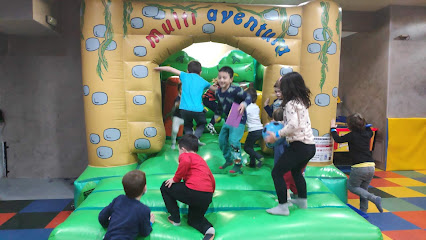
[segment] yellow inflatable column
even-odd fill
[[[331,119],[336,117],[336,112],[339,75],[341,27],[341,11],[336,3],[329,1],[315,1],[303,6],[303,28],[301,56],[301,73],[312,93],[312,105],[309,109],[314,135],[320,137],[316,139],[317,143],[317,153],[311,164],[327,165],[332,163],[332,152],[331,141],[329,133]]]
[[[112,2],[108,0],[84,0],[81,13],[83,85],[86,126],[88,145],[89,165],[98,167],[119,166],[135,163],[137,159],[136,153],[150,153],[160,151],[164,143],[165,135],[161,112],[161,89],[159,75],[153,68],[159,65],[152,61],[154,55],[150,58],[143,59],[139,58],[145,55],[143,47],[136,44],[129,46],[129,36],[125,36],[123,32],[123,2],[119,1]],[[132,27],[137,28],[144,23],[135,18]],[[156,59],[162,55],[155,55]]]
[[[89,165],[94,166],[114,166],[130,164],[136,162],[136,156],[129,155],[128,142],[127,120],[126,119],[127,113],[124,104],[126,96],[124,91],[122,55],[122,47],[123,43],[122,30],[122,20],[119,15],[112,13],[123,10],[119,5],[115,5],[107,1],[85,0],[83,5],[82,12],[82,67],[86,129],[88,144]]]

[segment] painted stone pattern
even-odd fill
[[[165,135],[161,110],[161,89],[159,75],[154,69],[172,53],[180,50],[195,42],[214,41],[230,44],[251,55],[266,67],[263,84],[263,97],[274,99],[272,86],[278,78],[290,72],[296,71],[301,73],[314,95],[312,100],[311,119],[315,136],[325,136],[324,127],[316,115],[320,115],[324,118],[330,118],[335,114],[338,79],[338,66],[340,51],[340,33],[335,30],[341,27],[338,6],[327,1],[315,1],[300,7],[284,8],[280,7],[207,3],[163,3],[136,1],[84,0],[80,14],[83,78],[83,92],[85,104],[87,137],[89,156],[89,165],[94,166],[119,166],[136,162],[136,153],[152,153],[160,151],[165,141]],[[307,59],[318,64],[301,67]],[[310,39],[302,39],[304,32],[309,32]],[[262,115],[262,122],[270,121]]]

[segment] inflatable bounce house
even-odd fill
[[[255,72],[264,71],[260,82],[263,96],[273,98],[273,84],[281,76],[294,70],[301,73],[313,94],[313,104],[310,110],[313,131],[316,137],[317,153],[307,168],[305,174],[308,191],[308,209],[298,209],[292,206],[288,217],[270,215],[264,210],[276,205],[274,186],[270,173],[273,166],[273,156],[266,157],[264,166],[259,169],[243,168],[244,174],[233,176],[218,168],[225,161],[219,148],[217,136],[204,134],[201,139],[207,144],[201,147],[198,153],[206,160],[216,179],[216,191],[206,216],[216,229],[216,239],[382,239],[381,231],[347,206],[346,176],[333,166],[329,127],[330,119],[335,117],[336,109],[339,67],[341,28],[341,10],[333,1],[317,0],[293,7],[208,3],[166,3],[125,0],[82,0],[81,15],[81,37],[84,102],[89,160],[89,166],[75,182],[75,210],[66,221],[59,225],[50,235],[50,240],[102,239],[106,231],[98,222],[98,213],[117,196],[124,193],[121,182],[122,176],[130,170],[139,169],[146,173],[148,191],[140,200],[150,208],[157,218],[149,239],[202,239],[202,234],[186,224],[185,215],[188,206],[180,205],[183,216],[182,226],[175,227],[166,220],[168,215],[161,196],[160,187],[163,181],[172,177],[178,166],[178,150],[170,150],[170,141],[166,139],[162,108],[163,102],[160,73],[153,69],[161,64],[167,65],[167,59],[179,62],[185,67],[184,57],[180,58],[175,54],[194,43],[209,41],[228,44],[253,57],[258,63],[239,62],[238,54],[219,64],[228,65],[246,64],[242,71],[256,80]],[[269,120],[266,114],[262,112],[262,120],[265,125]],[[254,71],[259,65],[265,66],[258,71]],[[209,74],[214,77],[214,68]]]

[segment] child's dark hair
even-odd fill
[[[363,118],[361,114],[357,113],[354,113],[347,118],[347,123],[350,130],[356,132],[360,132],[364,130],[366,123],[365,119]]]
[[[200,74],[202,70],[202,68],[200,62],[196,61],[190,61],[188,64],[188,73],[193,73]]]
[[[182,85],[182,84],[180,81],[177,85],[177,89],[178,93],[180,93]]]
[[[126,196],[130,198],[135,198],[141,195],[142,195],[144,189],[146,184],[146,177],[145,173],[139,170],[133,170],[124,175],[122,182]]]
[[[278,121],[283,121],[283,109],[284,108],[280,107],[278,108],[275,110],[274,110],[272,115],[273,119],[273,120]]]
[[[223,66],[225,67],[220,68],[219,72],[225,72],[229,74],[230,78],[233,78],[234,74],[234,72],[232,68],[228,66]]]
[[[303,104],[308,109],[311,105],[310,97],[311,93],[310,90],[306,86],[302,76],[297,72],[290,72],[281,77],[280,82],[280,89],[283,95],[283,99],[282,106],[285,106],[288,101],[294,100],[299,102]]]
[[[281,81],[281,77],[280,79],[278,79],[275,83],[273,87],[276,88],[280,88]]]
[[[198,139],[195,135],[191,134],[186,134],[188,135],[184,135],[179,141],[178,144],[179,148],[184,148],[188,151],[198,152]]]
[[[246,90],[247,92],[251,97],[251,101],[252,103],[256,103],[257,97],[257,91],[253,88],[251,87]]]

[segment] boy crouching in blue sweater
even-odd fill
[[[101,211],[98,218],[100,223],[107,231],[103,239],[106,240],[111,240],[136,239],[139,234],[144,237],[148,236],[152,232],[152,227],[151,227],[155,220],[154,216],[151,212],[149,207],[140,202],[140,198],[146,191],[146,178],[145,173],[139,170],[134,170],[129,172],[123,177],[122,182],[124,189],[126,195],[121,195],[117,197],[106,207]]]

